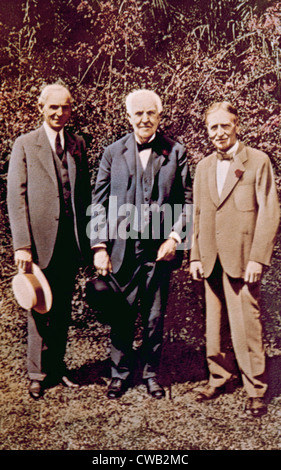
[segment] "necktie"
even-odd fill
[[[56,153],[60,159],[62,159],[64,152],[64,151],[61,145],[60,136],[58,132],[56,137],[55,144]]]
[[[217,158],[220,160],[232,160],[233,158],[233,154],[225,152],[219,151],[217,151]]]
[[[152,142],[149,142],[142,144],[137,143],[138,151],[141,152],[143,150],[148,149],[153,147],[153,142],[155,141],[150,141]]]

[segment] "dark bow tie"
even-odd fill
[[[225,152],[219,151],[217,151],[217,158],[220,160],[233,160],[233,155],[234,154]]]
[[[153,141],[141,144],[137,143],[138,151],[141,152],[142,150],[149,149],[153,148],[154,140]]]

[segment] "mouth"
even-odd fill
[[[56,125],[61,125],[63,122],[63,120],[61,119],[53,119],[53,123]]]
[[[221,145],[226,144],[227,143],[227,139],[222,139],[220,140],[216,140],[216,144]]]

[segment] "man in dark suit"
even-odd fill
[[[146,383],[148,391],[154,398],[162,398],[165,392],[157,379],[157,370],[159,362],[162,340],[163,318],[169,282],[170,262],[175,256],[177,247],[185,233],[188,206],[191,202],[191,183],[184,146],[157,132],[161,117],[162,105],[159,96],[150,90],[138,90],[128,95],[126,102],[128,117],[134,131],[107,147],[101,160],[92,205],[93,209],[91,243],[94,254],[94,265],[101,276],[107,276],[109,272],[126,300],[121,309],[112,304],[111,341],[112,378],[108,391],[108,398],[116,398],[126,390],[132,367],[134,331],[139,301],[143,325],[142,359],[143,371],[143,379]],[[98,218],[97,214],[105,220],[105,225],[96,222]]]
[[[267,387],[265,372],[265,355],[262,338],[262,327],[259,308],[260,282],[264,266],[269,266],[279,223],[280,211],[272,167],[268,156],[261,151],[245,145],[238,140],[239,124],[237,111],[229,102],[219,102],[212,105],[206,112],[206,123],[210,139],[217,150],[199,163],[196,170],[194,184],[194,243],[191,250],[191,258],[190,270],[195,280],[204,278],[206,302],[206,342],[207,358],[210,375],[208,384],[197,394],[197,400],[201,401],[213,399],[223,392],[225,384],[233,379],[236,358],[241,373],[244,387],[249,397],[246,408],[249,414],[259,416],[266,412],[264,398]],[[229,347],[229,331],[231,336],[235,357]]]
[[[64,363],[64,356],[66,347],[68,327],[70,319],[72,294],[78,267],[82,258],[86,259],[91,248],[86,233],[86,210],[90,202],[90,182],[84,141],[82,137],[70,134],[64,128],[71,115],[72,97],[66,88],[56,83],[45,87],[40,95],[38,107],[44,121],[40,128],[17,138],[14,144],[9,164],[8,179],[8,209],[15,253],[15,263],[21,270],[28,271],[33,261],[39,265],[49,282],[53,296],[53,304],[50,311],[43,315],[33,311],[28,311],[28,341],[27,368],[31,382],[29,391],[33,398],[38,398],[42,395],[46,382],[61,381],[67,386],[78,386],[70,378]]]

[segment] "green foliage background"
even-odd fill
[[[1,245],[1,271],[4,282],[9,281],[13,273],[12,247],[6,207],[6,180],[9,156],[13,142],[17,136],[38,126],[40,119],[37,109],[37,99],[43,84],[60,81],[69,87],[75,99],[75,106],[70,126],[85,137],[88,146],[89,162],[94,183],[99,160],[105,146],[117,139],[129,130],[124,104],[126,94],[136,88],[145,87],[154,89],[163,98],[164,114],[161,126],[163,131],[185,144],[188,152],[192,173],[198,161],[211,150],[203,122],[204,109],[213,101],[227,99],[239,108],[241,117],[241,137],[246,143],[262,149],[270,156],[275,172],[279,193],[281,189],[280,103],[281,99],[281,2],[265,0],[192,0],[11,0],[7,2],[1,0],[0,5],[0,69],[1,73],[0,94],[0,121]],[[173,287],[172,297],[179,305],[183,286],[191,293],[188,305],[178,307],[178,331],[187,330],[193,323],[201,298],[185,273],[180,273]],[[274,275],[265,280],[267,293],[276,294],[279,286],[278,243],[274,263]],[[279,323],[279,301],[274,305],[271,325]],[[202,318],[197,314],[197,322],[203,325]],[[80,289],[75,302],[79,306]],[[169,332],[175,327],[171,323]]]

